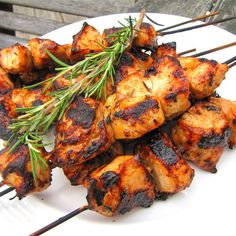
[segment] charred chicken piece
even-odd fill
[[[220,157],[224,150],[224,148],[228,141],[231,131],[227,118],[220,108],[212,103],[208,102],[201,102],[193,106],[178,120],[177,124],[173,129],[172,134],[172,138],[174,143],[181,152],[184,158],[193,162],[199,167],[204,170],[214,173],[217,172],[216,165]]]
[[[199,99],[205,98],[211,95],[212,95],[215,90],[220,84],[225,77],[225,74],[228,70],[228,65],[226,64],[220,64],[213,60],[210,60],[203,58],[183,57],[179,57],[178,59],[186,74],[190,87],[191,92],[191,96],[194,98]]]
[[[95,157],[105,151],[110,147],[113,142],[113,131],[108,121],[105,120],[103,115],[104,111],[102,104],[94,99],[89,98],[77,97],[74,101],[68,108],[65,113],[62,119],[57,123],[56,130],[56,141],[55,150],[53,156],[53,162],[57,166],[62,167],[70,165],[80,164],[89,160]]]
[[[13,103],[11,98],[10,95],[5,95],[0,97],[0,139],[7,140],[10,138],[11,134],[11,130],[9,128],[10,123],[11,125],[11,120],[14,118],[16,118],[16,111],[15,113],[16,108],[14,103]]]
[[[160,45],[159,44],[156,51],[152,53],[152,57],[155,59],[168,55],[169,56],[175,57],[177,56],[176,49],[176,42],[171,42],[167,43],[164,43]]]
[[[209,102],[212,103],[217,106],[220,107],[225,114],[227,118],[232,132],[231,133],[229,140],[229,147],[232,148],[236,145],[236,102],[231,101],[223,98],[211,97],[210,96]]]
[[[92,26],[85,22],[83,25],[82,29],[77,34],[73,36],[73,41],[71,51],[71,56],[70,60],[72,64],[76,63],[76,62],[81,60],[84,59],[84,58],[86,54],[98,52],[103,51],[103,38],[97,30]]]
[[[0,172],[2,176],[3,180],[5,184],[15,188],[18,198],[21,199],[27,195],[33,192],[40,192],[46,189],[50,185],[51,181],[51,169],[45,166],[43,171],[40,167],[36,161],[35,162],[37,178],[34,180],[32,172],[32,168],[28,146],[21,143],[16,150],[10,153],[9,152],[9,147],[5,148],[0,155]],[[41,152],[42,156],[47,156],[46,152],[42,148]]]
[[[156,33],[155,29],[151,24],[147,23],[142,23],[139,31],[138,31],[136,36],[133,42],[133,45],[134,47],[146,49],[151,51],[155,51],[157,46]]]
[[[69,60],[68,55],[67,49],[61,45],[60,45],[53,41],[48,39],[34,38],[28,42],[28,45],[30,49],[32,54],[34,67],[37,69],[41,69],[50,67],[54,67],[56,65],[54,61],[50,58],[46,51],[46,50],[62,61],[66,62]]]
[[[190,185],[194,176],[194,171],[184,159],[182,159],[180,155],[166,134],[162,133],[158,131],[156,131],[151,134],[148,134],[145,139],[144,143],[139,145],[139,153],[141,160],[148,169],[153,177],[155,184],[156,191],[157,197],[160,196],[176,193],[183,190]]]
[[[18,43],[16,44],[15,44],[10,47],[1,49],[0,52],[0,64],[3,69],[8,73],[15,74],[19,74],[28,72],[32,71],[33,66],[31,53],[29,49],[26,47]]]
[[[74,165],[70,165],[63,167],[63,170],[65,175],[69,180],[72,185],[79,185],[86,184],[85,180],[90,173],[98,168],[111,162],[116,156],[124,154],[123,153],[122,145],[117,142],[115,142],[107,151],[99,155],[94,158],[83,163]]]
[[[13,90],[14,86],[7,73],[0,67],[0,96],[2,96],[9,93]]]
[[[87,199],[89,207],[89,209],[96,211],[101,214],[105,216],[112,216],[120,214],[124,214],[137,207],[147,207],[151,206],[155,198],[155,193],[153,180],[148,171],[145,167],[140,161],[137,156],[129,155],[131,156],[119,156],[114,159],[111,163],[92,172],[87,181],[88,191]]]
[[[190,93],[188,81],[180,64],[176,58],[169,56],[165,56],[157,59],[153,66],[146,71],[144,78],[144,82],[147,87],[151,93],[157,96],[160,101],[163,111],[165,115],[166,119],[171,119],[181,114],[185,111],[190,107],[189,96]]]
[[[142,74],[138,73],[135,73],[128,76],[118,84],[116,93],[108,97],[108,98],[105,104],[105,115],[111,123],[114,133],[116,139],[134,139],[140,137],[150,131],[158,127],[164,123],[164,117],[158,98],[148,92],[142,80]]]

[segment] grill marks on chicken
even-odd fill
[[[222,111],[220,108],[212,103],[206,102],[202,102],[195,105],[188,110],[178,121],[176,127],[174,127],[172,134],[173,141],[182,153],[184,158],[193,162],[199,167],[207,171],[213,172],[217,172],[216,165],[220,157],[224,150],[224,148],[228,141],[231,132],[226,115]]]
[[[155,182],[155,186],[156,192],[157,197],[163,197],[163,195],[173,194],[183,190],[190,185],[194,176],[194,171],[188,164],[180,155],[166,134],[158,131],[155,131],[145,137],[145,141],[139,145],[139,153],[141,160],[149,170]]]
[[[88,160],[93,158],[99,154],[105,151],[110,147],[113,142],[113,131],[109,123],[104,118],[104,112],[103,105],[99,102],[93,99],[89,98],[77,97],[74,101],[68,108],[65,113],[62,119],[57,123],[56,132],[56,144],[54,154],[53,161],[56,165],[61,167],[66,165],[75,164],[80,164]]]
[[[47,188],[50,184],[51,180],[51,169],[48,167],[44,167],[44,172],[37,163],[35,163],[37,175],[37,178],[34,180],[32,172],[32,167],[30,159],[29,151],[27,145],[22,144],[14,151],[9,154],[9,148],[5,148],[5,149],[1,151],[0,158],[0,172],[2,176],[4,183],[10,186],[15,188],[18,198],[20,199],[29,194],[33,192],[38,192],[42,191]],[[46,152],[42,148],[41,153],[43,157],[47,156]]]
[[[164,117],[158,98],[148,92],[142,80],[142,75],[139,73],[133,73],[121,81],[118,85],[116,89],[116,93],[108,97],[108,98],[105,104],[105,115],[107,119],[111,120],[111,124],[114,131],[114,135],[116,139],[134,139],[140,137],[146,133],[160,126],[164,121]]]
[[[164,56],[157,59],[153,66],[146,71],[144,78],[144,82],[147,87],[151,93],[157,96],[160,101],[164,114],[167,119],[171,119],[181,114],[188,109],[190,105],[189,98],[190,91],[188,81],[181,66],[176,58],[169,56]]]
[[[129,155],[131,156],[119,156],[114,159],[111,163],[92,172],[87,181],[88,191],[87,199],[89,207],[89,209],[96,211],[105,216],[112,216],[120,214],[124,214],[134,208],[139,207],[147,207],[151,206],[155,198],[155,190],[153,181],[150,174],[143,164],[142,164],[137,156]]]
[[[220,84],[225,77],[225,74],[228,70],[228,65],[224,64],[217,63],[216,61],[202,58],[184,57],[179,57],[178,59],[185,72],[190,86],[191,94],[192,97],[199,99],[205,98],[211,95],[212,95],[215,90]]]

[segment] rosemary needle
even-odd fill
[[[46,51],[53,61],[60,65],[60,68],[55,69],[60,72],[55,76],[39,83],[26,87],[27,88],[36,87],[43,84],[46,84],[44,91],[52,85],[54,81],[62,77],[71,80],[83,74],[83,78],[78,82],[58,91],[54,91],[49,95],[51,96],[50,100],[43,104],[35,107],[17,109],[22,115],[15,119],[10,126],[13,134],[7,144],[11,146],[9,152],[13,151],[21,143],[28,146],[34,180],[36,181],[37,175],[36,170],[38,165],[43,171],[47,164],[41,155],[40,149],[48,145],[43,143],[44,138],[47,131],[54,122],[61,119],[66,109],[72,102],[77,95],[84,94],[88,97],[95,95],[99,98],[106,97],[106,87],[109,80],[113,83],[113,78],[115,71],[115,67],[119,62],[122,55],[125,51],[130,49],[133,40],[139,30],[146,11],[142,10],[139,18],[134,27],[133,24],[134,20],[130,18],[127,20],[128,24],[116,32],[109,36],[112,40],[112,45],[103,49],[103,51],[99,53],[86,55],[85,59],[73,65],[69,65],[63,62],[58,59],[48,51]],[[16,136],[17,138],[16,144],[11,145],[12,141]]]

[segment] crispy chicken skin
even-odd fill
[[[106,152],[102,153],[94,158],[83,163],[74,165],[70,165],[63,167],[63,171],[65,175],[68,179],[72,185],[79,185],[86,184],[85,180],[90,173],[98,168],[111,162],[116,156],[124,154],[123,153],[123,149],[121,144],[117,142],[115,142]]]
[[[103,114],[104,112],[103,105],[99,102],[94,99],[90,98],[77,97],[71,105],[69,106],[61,120],[57,123],[56,130],[56,141],[55,150],[53,156],[53,163],[57,166],[62,167],[68,165],[80,164],[93,158],[105,151],[110,147],[114,140],[113,137],[113,131],[110,125],[110,122],[106,121]]]
[[[164,56],[157,59],[153,66],[147,70],[143,79],[145,84],[151,93],[157,96],[160,101],[163,111],[165,115],[166,119],[171,119],[181,114],[188,109],[190,105],[189,98],[190,91],[189,88],[189,84],[187,79],[181,66],[176,58],[169,56]]]
[[[61,45],[58,44],[53,41],[48,39],[34,38],[30,40],[29,39],[28,45],[30,49],[32,54],[34,67],[37,69],[41,69],[51,67],[49,66],[53,67],[56,65],[54,61],[50,58],[46,52],[46,50],[62,61],[67,62],[69,58],[68,57],[68,53],[66,48]]]
[[[214,97],[210,97],[209,102],[210,102],[219,107],[220,107],[225,114],[227,118],[232,132],[231,133],[229,140],[229,147],[232,148],[236,145],[236,102],[231,101],[223,98]]]
[[[153,131],[152,134],[148,134],[145,138],[145,141],[138,147],[140,158],[141,160],[148,169],[153,177],[155,184],[156,191],[157,197],[167,194],[173,194],[183,190],[190,185],[194,176],[194,171],[186,161],[182,159],[180,155],[175,148],[171,141],[166,134],[158,131]]]
[[[224,148],[228,141],[231,131],[226,115],[222,112],[220,108],[212,103],[206,102],[202,102],[194,105],[178,120],[177,125],[173,129],[172,134],[172,138],[174,143],[181,152],[184,158],[193,162],[199,167],[204,170],[214,173],[217,172],[216,165],[220,157],[224,150]]]
[[[10,47],[1,49],[0,52],[0,64],[3,69],[8,73],[14,74],[18,74],[31,71],[33,67],[32,58],[30,50],[26,47],[18,43],[16,44],[15,44]]]
[[[153,51],[155,51],[157,46],[156,37],[156,33],[155,29],[151,24],[147,23],[142,23],[139,31],[138,31],[136,36],[133,42],[133,46],[138,48],[142,48],[147,49]]]
[[[140,137],[150,131],[158,127],[164,123],[164,117],[158,98],[148,92],[142,80],[142,74],[138,73],[135,73],[128,76],[118,84],[117,89],[115,94],[109,96],[105,104],[105,116],[109,120],[111,120],[111,124],[114,131],[115,139],[134,139]]]
[[[49,167],[45,167],[43,172],[36,161],[35,163],[37,176],[35,182],[32,173],[32,168],[30,159],[29,150],[27,146],[21,143],[16,150],[10,153],[8,152],[10,147],[8,147],[1,151],[0,156],[0,172],[2,176],[3,180],[5,184],[15,188],[18,198],[21,199],[25,196],[33,192],[39,192],[44,190],[50,185],[51,181],[51,171]],[[46,151],[42,150],[42,156],[46,155]]]
[[[98,31],[92,26],[85,22],[83,25],[82,29],[77,34],[73,36],[73,41],[71,51],[71,56],[70,60],[73,64],[80,60],[84,59],[85,55],[91,53],[99,52],[103,50],[103,38]]]
[[[0,67],[0,96],[10,93],[13,90],[14,86],[7,73]]]
[[[0,97],[0,139],[7,140],[10,138],[11,134],[11,130],[9,128],[10,123],[11,125],[11,120],[14,118],[16,118],[16,114],[15,110],[16,108],[14,103],[13,103],[10,95],[5,95]]]
[[[155,194],[154,185],[152,178],[148,171],[143,164],[142,164],[137,156],[128,155],[126,156],[119,156],[114,159],[111,163],[92,172],[87,181],[88,183],[88,193],[87,198],[88,204],[90,209],[96,211],[105,216],[112,216],[120,214],[124,214],[137,207],[147,207],[151,206],[155,198]]]
[[[209,96],[212,95],[215,90],[220,84],[225,77],[225,74],[228,70],[228,65],[224,64],[217,63],[216,61],[202,58],[184,57],[178,57],[178,59],[186,74],[190,87],[191,92],[191,96],[197,99],[201,99]]]
[[[158,45],[157,50],[152,53],[152,57],[155,59],[168,55],[169,56],[175,57],[177,56],[176,49],[176,43],[174,42],[170,42],[168,43],[164,43],[160,45]]]

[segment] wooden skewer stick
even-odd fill
[[[236,56],[233,57],[229,59],[222,63],[225,64],[229,64],[235,61],[236,60]]]
[[[230,17],[223,19],[210,22],[198,25],[193,26],[180,29],[171,31],[163,32],[164,33],[160,32],[157,32],[157,36],[161,36],[173,34],[183,32],[190,30],[196,29],[212,25],[228,21],[235,19],[236,19],[236,16],[232,17]]]
[[[215,52],[226,48],[231,47],[236,45],[236,42],[232,42],[232,43],[227,44],[214,48],[201,52],[191,55],[189,56],[192,57],[198,57],[204,55],[209,54],[213,52]]]
[[[182,22],[178,24],[173,25],[168,27],[163,28],[159,30],[158,31],[158,32],[162,32],[167,30],[170,29],[180,26],[190,23],[200,20],[205,19],[209,17],[214,16],[219,14],[219,12],[214,12],[212,13],[207,15],[199,16],[190,20],[188,20],[184,22]]]
[[[230,64],[229,63],[229,68],[231,68],[236,65],[236,61],[234,62]]]
[[[152,19],[146,14],[145,13],[146,18],[154,24],[158,25],[159,26],[165,26],[162,24],[158,23]]]
[[[177,56],[181,56],[192,52],[196,51],[196,48],[192,48],[194,49],[191,49],[178,53]]]
[[[15,189],[14,187],[10,187],[4,190],[5,191],[0,192],[0,197],[1,197],[7,194]]]
[[[37,236],[41,235],[46,232],[59,225],[64,222],[81,213],[84,211],[85,211],[89,209],[87,205],[82,207],[81,207],[77,209],[62,217],[46,226],[31,234],[28,236]]]

